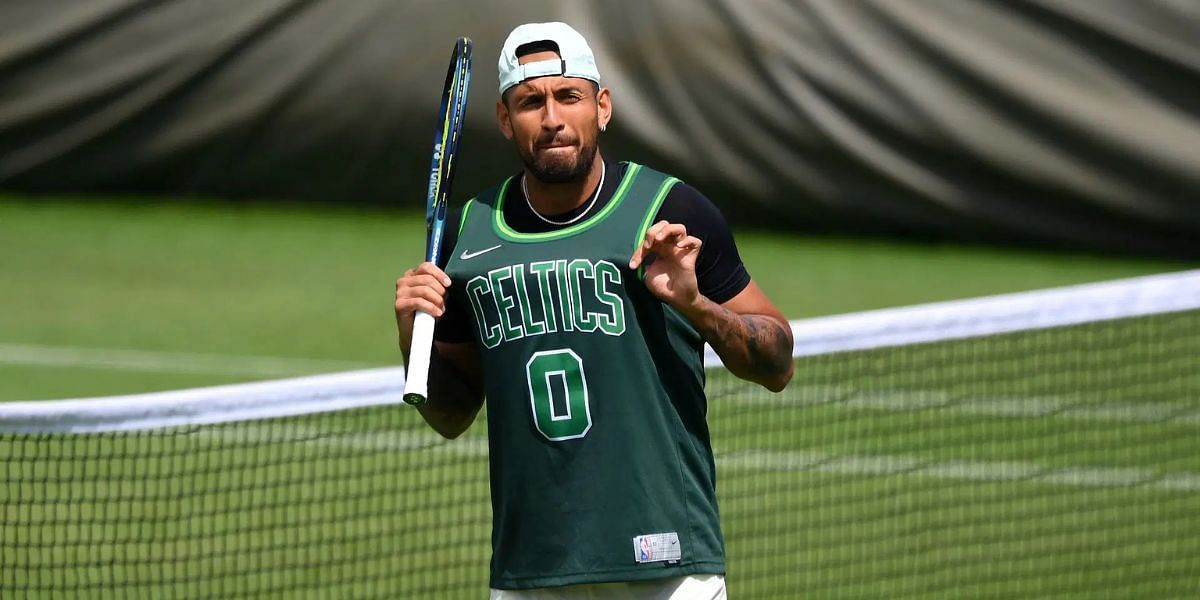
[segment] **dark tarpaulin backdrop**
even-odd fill
[[[296,199],[422,205],[436,103],[453,39],[466,34],[476,41],[475,77],[455,203],[519,167],[495,126],[496,54],[509,29],[524,21],[566,20],[588,36],[615,102],[615,119],[602,143],[611,157],[642,161],[695,183],[734,217],[797,230],[908,234],[936,238],[1003,241],[1200,257],[1200,2],[1185,0],[904,1],[644,0],[633,2],[478,0],[8,0],[0,3],[0,189],[28,192],[94,192]]]

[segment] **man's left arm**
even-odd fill
[[[700,293],[696,275],[696,262],[703,244],[700,239],[689,234],[684,224],[660,220],[647,230],[642,243],[635,251],[628,266],[635,270],[646,261],[644,282],[654,295],[677,310],[695,326],[720,357],[728,369],[737,376],[760,384],[774,392],[781,391],[791,379],[793,372],[792,350],[793,342],[790,326],[785,318],[758,286],[752,281],[733,297],[719,304]],[[645,261],[652,254],[655,259]]]

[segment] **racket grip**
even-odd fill
[[[422,311],[418,311],[415,316],[413,332],[403,398],[406,403],[414,406],[422,404],[427,400],[427,384],[433,338],[433,334],[435,321],[434,317]]]

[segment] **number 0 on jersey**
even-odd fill
[[[581,358],[570,348],[535,352],[526,365],[528,387],[534,423],[539,432],[550,441],[563,441],[585,437],[592,425],[588,389]]]

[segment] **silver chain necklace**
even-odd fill
[[[586,208],[576,216],[566,221],[555,221],[548,218],[538,212],[532,205],[527,187],[527,175],[522,175],[521,184],[522,192],[528,207],[532,213],[545,223],[558,226],[570,225],[578,221],[590,213],[597,201],[604,182],[606,171],[606,166],[602,161],[602,169],[601,178],[594,195]]]

